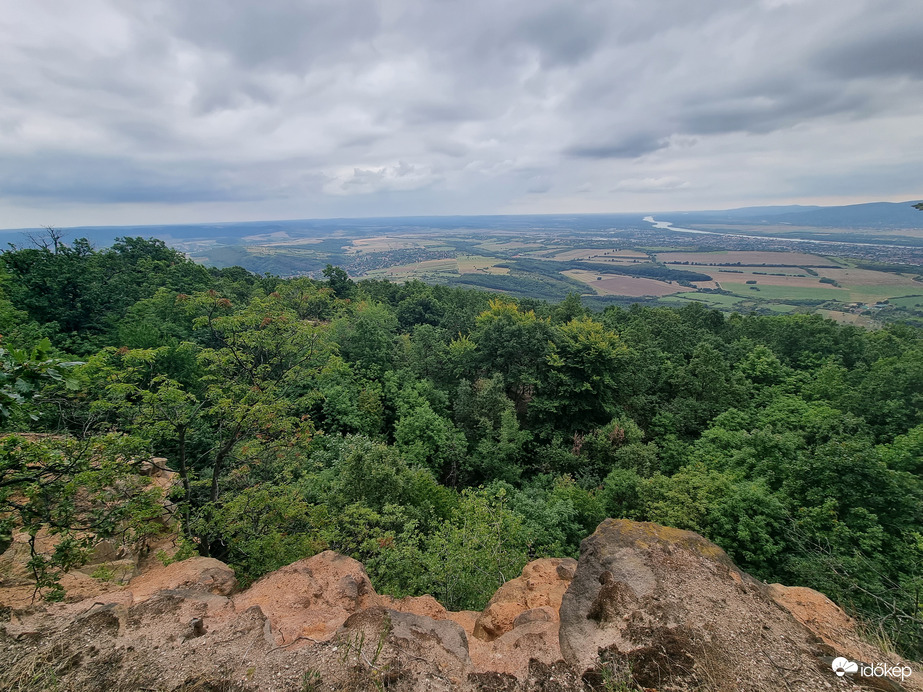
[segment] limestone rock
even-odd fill
[[[14,534],[13,539],[8,547],[0,556],[0,587],[24,586],[35,582],[27,565],[31,556],[27,534]]]
[[[460,625],[466,633],[470,639],[473,635],[477,620],[481,615],[481,611],[462,610],[464,611],[448,611],[445,617]]]
[[[195,558],[165,566],[150,563],[124,588],[94,593],[81,602],[0,607],[0,689],[14,689],[24,679],[77,692],[111,689],[357,690],[382,688],[405,692],[504,690],[511,692],[586,692],[603,689],[643,689],[671,692],[699,689],[756,692],[878,689],[923,692],[923,674],[917,667],[903,686],[879,679],[838,678],[829,667],[832,653],[865,662],[907,664],[859,639],[854,623],[826,597],[811,590],[764,585],[738,570],[718,547],[694,533],[643,523],[608,519],[582,544],[580,559],[538,559],[498,590],[483,612],[449,612],[430,595],[398,599],[376,594],[361,563],[329,551],[277,570],[238,594],[232,569],[215,559]],[[41,678],[42,670],[54,670],[54,680]],[[99,558],[117,556],[103,546]],[[29,587],[0,587],[0,593]]]
[[[446,608],[439,603],[433,596],[427,595],[416,597],[410,596],[399,599],[386,595],[381,595],[378,600],[382,606],[397,611],[430,617],[436,620],[442,620],[449,619],[449,614]]]
[[[531,620],[524,622],[520,621],[515,627],[489,642],[484,641],[476,637],[469,637],[470,654],[472,663],[476,671],[497,673],[521,680],[527,678],[532,662],[537,662],[550,665],[561,659],[559,641],[558,622],[549,620]],[[534,609],[525,613],[534,613]]]
[[[822,643],[821,647],[829,658],[844,656],[850,660],[868,663],[885,663],[891,666],[903,666],[908,664],[894,653],[882,651],[861,637],[855,620],[823,594],[807,587],[789,587],[779,584],[771,584],[768,588],[769,596],[812,632]],[[904,689],[923,691],[923,675],[918,672],[903,682]]]

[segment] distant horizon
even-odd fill
[[[120,228],[162,228],[166,227],[239,225],[269,223],[294,223],[304,221],[344,221],[445,218],[547,217],[570,216],[641,216],[659,214],[722,213],[755,209],[826,209],[846,207],[856,207],[875,204],[912,205],[923,201],[919,199],[894,201],[878,200],[840,204],[766,204],[735,206],[720,208],[649,210],[623,212],[619,211],[584,212],[555,211],[541,212],[472,213],[390,214],[383,215],[331,216],[314,216],[275,218],[269,217],[256,219],[191,221],[132,223],[88,223],[70,226],[53,224],[0,228],[0,233],[38,231],[48,228],[67,230]]]

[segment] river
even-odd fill
[[[758,240],[775,240],[779,241],[834,245],[850,245],[866,247],[898,248],[905,249],[914,249],[913,246],[890,244],[868,243],[849,241],[841,241],[819,240],[790,237],[748,235],[734,232],[717,232],[683,228],[674,226],[671,222],[657,221],[651,216],[646,216],[643,220],[652,224],[654,228],[663,230],[674,231],[683,233],[722,236],[728,236]]]

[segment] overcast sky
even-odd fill
[[[86,0],[0,0],[0,227],[157,223],[378,215],[650,211],[786,203],[833,204],[923,197],[923,10],[920,0]]]

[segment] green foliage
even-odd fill
[[[626,350],[618,336],[594,320],[584,317],[558,326],[554,329],[546,358],[547,368],[544,381],[537,388],[537,393],[532,405],[532,414],[541,428],[548,430],[583,431],[606,422],[613,417],[621,394],[620,377]]]
[[[396,343],[397,321],[392,312],[381,304],[364,302],[359,304],[354,313],[338,320],[334,326],[334,337],[345,360],[354,365],[359,372],[371,378],[380,377],[391,368],[396,354]]]
[[[494,492],[482,489],[463,491],[458,508],[452,519],[439,528],[429,539],[423,561],[432,592],[450,610],[480,609],[504,582],[518,575],[528,560],[528,539],[523,526],[523,517],[509,509],[505,492],[502,488]]]
[[[551,328],[547,321],[537,317],[534,311],[523,312],[515,304],[498,300],[491,301],[489,309],[477,317],[477,326],[470,336],[477,349],[476,362],[482,371],[499,373],[507,384],[509,394],[516,405],[525,402],[540,381],[545,361],[550,348]]]
[[[210,511],[199,514],[192,526],[193,533],[201,537],[207,537],[210,543],[222,543],[229,546],[225,559],[235,568],[239,580],[245,585],[263,574],[319,552],[326,546],[320,531],[325,518],[323,510],[307,503],[294,486],[260,484],[242,489],[227,500],[210,507]]]
[[[51,343],[46,339],[42,339],[32,350],[0,347],[0,419],[5,420],[10,418],[14,412],[23,412],[23,406],[31,402],[40,396],[42,387],[51,383],[60,383],[70,390],[77,390],[78,382],[71,371],[79,362],[67,362],[51,357]],[[24,411],[34,420],[39,420],[36,412]]]
[[[90,576],[95,579],[106,582],[112,581],[115,577],[115,571],[105,565],[101,565],[96,568]]]
[[[37,247],[11,250],[2,254],[2,260],[9,275],[8,296],[13,304],[37,322],[50,328],[56,346],[78,353],[90,353],[103,345],[133,304],[154,294],[158,288],[189,292],[206,287],[209,282],[208,271],[187,259],[183,254],[168,247],[159,239],[119,238],[110,249],[96,251],[84,238],[67,245],[59,232],[49,229],[48,233],[37,238]]]
[[[0,439],[0,534],[17,527],[29,535],[32,554],[29,567],[35,578],[37,591],[47,590],[53,600],[63,595],[58,582],[62,574],[85,562],[95,542],[103,538],[113,538],[124,544],[141,544],[163,530],[161,492],[138,473],[139,466],[148,456],[143,441],[128,436],[112,434],[106,436],[83,439],[46,437],[34,439],[13,435]],[[36,539],[41,531],[47,531],[52,546],[46,553],[36,548]]]
[[[324,277],[328,280],[328,284],[334,293],[338,298],[347,298],[351,296],[353,292],[353,283],[346,271],[339,267],[334,267],[328,263],[322,273]]]

